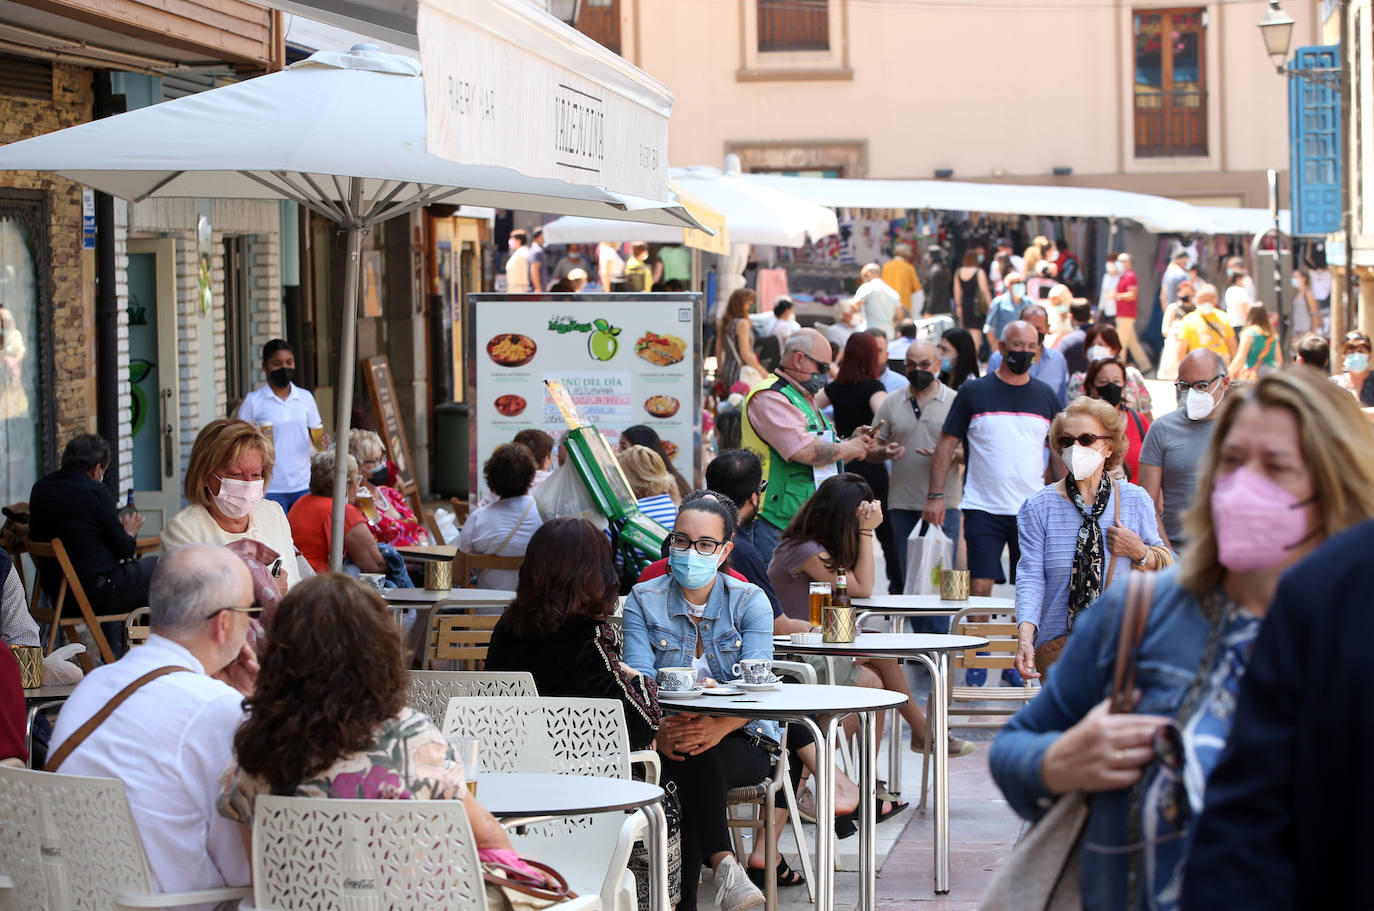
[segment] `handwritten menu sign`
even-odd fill
[[[479,497],[486,492],[479,468],[493,450],[525,428],[541,428],[559,440],[568,432],[568,422],[546,386],[546,380],[563,389],[583,422],[597,427],[613,449],[626,427],[643,423],[657,432],[677,469],[689,478],[699,470],[701,352],[697,349],[701,323],[699,294],[591,294],[469,295],[468,350],[472,454],[471,473]]]
[[[413,474],[411,457],[400,413],[388,360],[384,354],[367,359],[365,372],[373,414],[381,422],[380,435],[387,450],[388,458],[395,467],[397,474],[396,490],[411,501],[412,510],[418,518],[425,515]]]

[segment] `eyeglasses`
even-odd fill
[[[1222,378],[1224,374],[1219,374],[1208,380],[1202,380],[1191,383],[1180,381],[1175,383],[1176,389],[1181,393],[1185,392],[1190,389],[1200,392],[1208,392],[1215,383]]]
[[[250,618],[259,616],[262,612],[264,608],[256,599],[251,605],[244,607],[222,607],[205,616],[204,620],[210,620],[222,612],[229,611],[247,614]]]
[[[768,479],[763,479],[757,489],[757,494],[762,495],[766,492],[769,483]]]
[[[699,555],[706,556],[714,555],[721,547],[724,542],[706,537],[693,540],[682,533],[673,533],[668,536],[668,542],[671,549],[681,552],[685,552],[690,548],[695,550]]]
[[[1056,441],[1061,449],[1066,449],[1076,442],[1080,445],[1086,447],[1091,447],[1095,443],[1099,441],[1112,439],[1109,436],[1084,433],[1076,436],[1066,435],[1061,435]]]

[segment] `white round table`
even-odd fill
[[[906,703],[907,695],[880,689],[824,685],[784,684],[772,690],[750,691],[731,696],[704,695],[696,699],[660,701],[663,711],[801,723],[810,730],[819,749],[815,787],[817,820],[828,820],[834,817],[834,755],[840,722],[845,714],[854,713],[859,716],[861,736],[859,798],[860,910],[873,911],[875,904],[876,849],[875,818],[876,713]],[[834,904],[834,872],[833,843],[823,824],[818,824],[815,867],[817,911],[832,911]],[[830,716],[824,731],[816,720],[815,715]]]
[[[480,805],[499,818],[506,827],[528,825],[556,818],[613,812],[642,811],[648,819],[651,911],[669,911],[667,861],[668,854],[666,818],[662,806],[663,789],[657,785],[628,779],[536,773],[478,773],[476,797]]]
[[[851,643],[821,643],[814,645],[793,645],[787,636],[774,637],[775,653],[916,660],[926,666],[931,676],[931,716],[926,721],[931,726],[934,780],[932,803],[935,813],[934,840],[935,892],[946,893],[949,889],[948,735],[948,720],[949,652],[980,648],[988,644],[988,640],[979,637],[917,633],[881,633],[863,632]],[[889,750],[889,789],[900,794],[900,766],[902,755],[900,736],[900,719],[894,719],[890,727]]]
[[[515,597],[515,591],[463,588],[453,588],[446,591],[433,591],[422,588],[396,588],[381,592],[382,597],[389,605],[405,607],[436,603],[440,601],[452,601],[462,606],[505,606]]]

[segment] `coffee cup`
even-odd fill
[[[658,669],[656,677],[658,689],[665,692],[687,692],[695,689],[697,676],[695,669],[690,667],[666,667]]]
[[[743,659],[732,667],[732,671],[738,679],[751,684],[761,684],[773,682],[772,659]]]

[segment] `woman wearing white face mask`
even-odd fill
[[[1232,393],[1219,406],[1214,430],[1200,468],[1194,505],[1185,519],[1189,544],[1178,568],[1159,573],[1137,656],[1133,713],[1110,714],[1104,697],[1111,693],[1125,594],[1121,581],[1080,616],[1045,691],[1009,722],[992,747],[989,767],[1008,801],[1024,818],[1037,818],[1057,795],[1080,791],[1092,793],[1079,870],[1084,909],[1175,911],[1187,889],[1183,871],[1208,780],[1230,738],[1237,696],[1255,638],[1283,572],[1326,538],[1374,514],[1374,466],[1367,425],[1350,399],[1312,369],[1298,368],[1276,372]]]
[[[1122,347],[1116,328],[1104,324],[1089,327],[1085,333],[1084,350],[1088,363],[1103,358],[1122,359]],[[1123,399],[1127,406],[1145,418],[1148,423],[1154,421],[1152,398],[1143,376],[1135,366],[1127,365]],[[1085,394],[1085,371],[1074,373],[1070,376],[1067,393],[1070,401]]]
[[[1035,492],[1022,506],[1016,518],[1021,554],[1017,567],[1016,612],[1020,642],[1016,667],[1024,677],[1036,677],[1056,660],[1077,614],[1093,602],[1116,577],[1124,578],[1131,566],[1154,570],[1173,563],[1171,552],[1163,546],[1152,500],[1142,488],[1126,482],[1114,482],[1108,477],[1127,451],[1126,418],[1120,411],[1100,399],[1078,398],[1056,417],[1049,435],[1051,449],[1062,457],[1070,472],[1065,479]]]
[[[161,534],[161,545],[164,552],[189,543],[226,544],[243,539],[252,539],[275,551],[280,560],[276,578],[283,592],[301,578],[290,526],[280,505],[264,497],[264,489],[272,474],[275,454],[270,440],[254,425],[237,419],[218,419],[205,426],[194,441],[183,490],[190,504],[169,520]]]

